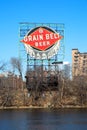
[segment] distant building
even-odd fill
[[[16,89],[19,88],[17,89],[22,88],[22,84],[26,85],[24,84],[26,83],[24,83],[19,75],[16,75],[10,72],[2,72],[4,73],[0,73],[0,87],[7,87]]]
[[[70,79],[70,63],[68,62],[64,62],[63,65],[63,69],[64,73],[63,71],[64,74],[63,74],[65,78]]]
[[[80,53],[78,49],[72,49],[72,77],[74,78],[76,76],[87,76],[87,52],[81,53]]]
[[[4,77],[4,74],[0,74],[0,78]]]

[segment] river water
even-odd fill
[[[46,109],[23,109],[19,110],[0,110],[0,130],[87,130],[87,109],[56,109],[52,110]]]

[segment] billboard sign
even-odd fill
[[[22,42],[23,42],[27,52],[30,56],[36,59],[48,59],[52,57],[53,55],[57,54],[58,50],[60,45],[59,42],[62,38],[62,36],[59,36],[61,35],[52,29],[48,27],[44,26],[39,26],[37,27],[36,27],[30,30],[21,41]]]

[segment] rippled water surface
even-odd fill
[[[87,130],[87,109],[59,109],[55,110],[43,109],[24,109],[20,110],[0,110],[0,130]]]

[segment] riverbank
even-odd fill
[[[5,91],[1,94],[0,95],[0,109],[28,109],[45,108],[55,109],[64,108],[87,108],[87,101],[85,100],[80,100],[82,99],[78,96],[80,95],[69,95],[61,94],[60,91],[47,91],[39,92],[35,93],[37,92],[31,92],[33,93],[30,92],[26,89],[22,90],[12,90],[9,92]]]
[[[22,106],[16,107],[18,106],[5,107],[1,106],[0,109],[0,110],[4,110],[7,109],[5,110],[13,109],[11,110],[18,109],[86,109],[87,107],[87,106],[74,106],[66,105],[68,106],[56,107],[58,108],[54,107],[56,108],[51,107],[53,108],[50,107],[46,108],[46,107],[32,106]]]

